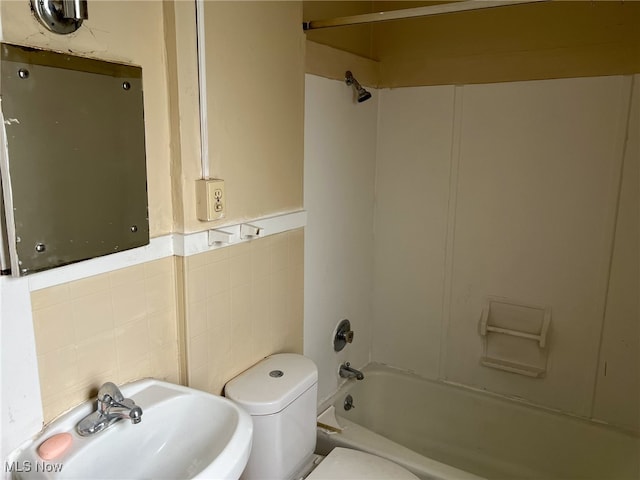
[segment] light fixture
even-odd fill
[[[54,33],[63,34],[68,34],[76,31],[82,24],[83,20],[88,19],[88,13],[87,0],[31,0],[31,8],[35,16],[43,26]]]

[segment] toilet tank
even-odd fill
[[[241,405],[252,417],[254,428],[252,450],[241,480],[266,479],[289,480],[310,460],[314,452],[316,439],[317,367],[310,359],[298,354],[276,354],[263,360],[227,383],[225,387],[225,396]]]

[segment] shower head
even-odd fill
[[[357,102],[361,103],[367,100],[372,96],[370,92],[363,88],[360,84],[353,76],[352,71],[346,71],[345,76],[345,83],[350,86],[354,86],[356,90],[357,96]]]

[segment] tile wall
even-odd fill
[[[304,237],[303,228],[184,258],[186,330],[186,343],[188,382],[190,386],[217,394],[221,393],[226,382],[264,357],[277,352],[302,352],[303,338],[303,283]]]
[[[32,292],[31,297],[44,418],[48,422],[66,410],[94,396],[102,383],[109,381],[119,384],[146,377],[153,377],[176,383],[183,381],[180,372],[186,367],[186,383],[192,387],[220,394],[226,382],[267,355],[278,352],[303,352],[303,282],[304,237],[303,228],[292,231],[188,257],[170,257]],[[182,336],[185,336],[186,366],[180,359]]]
[[[105,380],[119,384],[145,377],[153,377],[178,383],[179,379],[179,365],[177,333],[176,271],[175,258],[169,257],[33,292],[31,296],[43,409],[46,423],[62,412],[95,395],[98,388]]]

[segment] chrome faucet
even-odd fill
[[[339,371],[339,376],[343,378],[355,378],[358,380],[364,379],[364,376],[362,372],[350,366],[350,362],[346,362],[341,365]]]
[[[80,436],[90,436],[106,429],[115,423],[123,419],[130,419],[132,424],[136,424],[141,422],[142,410],[132,399],[125,398],[117,386],[111,382],[105,382],[99,390],[97,401],[97,410],[83,418],[76,426],[76,430]]]

